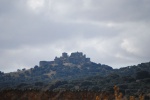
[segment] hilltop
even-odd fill
[[[40,83],[42,84],[42,86],[48,83],[50,83],[50,84],[59,80],[60,81],[69,81],[77,79],[85,78],[91,76],[99,75],[101,76],[105,76],[109,74],[109,73],[113,71],[113,68],[107,65],[103,64],[98,64],[91,61],[90,62],[90,58],[87,58],[86,55],[81,52],[75,52],[70,54],[70,56],[66,53],[62,53],[62,56],[60,57],[55,57],[54,61],[40,61],[39,64],[28,70],[25,69],[19,70],[16,72],[6,73],[8,74],[1,73],[0,85],[1,89],[10,88],[39,88],[39,86],[34,85]]]
[[[63,52],[61,57],[55,57],[54,61],[40,61],[39,66],[43,66],[54,65],[58,64],[56,65],[68,64],[72,64],[79,65],[87,63],[91,63],[90,58],[86,58],[86,55],[82,55],[84,54],[81,52],[75,52],[70,54],[72,55],[68,56],[68,54],[64,52],[64,54]]]
[[[131,91],[127,93],[136,93],[141,92],[148,93],[150,92],[149,87],[150,89],[150,62],[138,64],[138,65],[124,67],[119,69],[114,69],[110,66],[103,64],[98,64],[91,61],[90,58],[86,57],[86,55],[81,52],[75,52],[70,55],[64,52],[61,57],[55,57],[53,61],[39,61],[39,64],[28,70],[25,69],[19,70],[15,72],[9,73],[5,73],[1,72],[0,75],[0,88],[1,90],[12,89],[17,89],[22,90],[26,89],[43,90],[55,91],[66,90],[74,90],[72,91],[78,90],[99,91],[113,91],[112,87],[115,85],[118,85],[123,93],[125,93],[125,91]]]

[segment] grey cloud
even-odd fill
[[[80,19],[80,18],[90,20],[103,21],[110,22],[108,21],[117,22],[134,21],[149,21],[149,17],[150,8],[149,3],[150,5],[150,1],[146,0],[140,1],[142,0],[131,0],[133,1],[127,0],[122,1],[118,0],[104,0],[106,1],[98,0],[89,0],[90,2],[87,8],[87,9],[82,9],[82,7],[83,5],[78,8],[74,16]],[[92,8],[90,9],[88,9],[88,7]]]
[[[54,57],[61,55],[61,53],[65,51],[70,53],[76,51],[81,51],[83,52],[94,61],[98,63],[104,63],[112,66],[117,68],[123,66],[140,63],[140,62],[149,61],[149,52],[150,48],[148,47],[149,43],[149,24],[150,1],[146,0],[140,1],[142,0],[126,0],[122,1],[118,0],[104,0],[106,1],[98,0],[68,0],[44,0],[44,4],[36,9],[29,6],[29,0],[15,0],[11,1],[7,0],[0,0],[0,46],[1,44],[0,53],[0,70],[8,72],[9,71],[15,71],[16,69],[25,67],[28,68],[32,67],[37,64],[41,60],[53,60]]]

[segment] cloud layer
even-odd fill
[[[15,71],[18,69],[26,68],[30,68],[37,64],[41,60],[52,60],[56,56],[60,56],[62,52],[66,52],[71,53],[71,52],[80,51],[86,54],[93,61],[99,63],[107,64],[113,67],[113,68],[117,68],[129,65],[138,64],[138,63],[150,61],[150,47],[149,49],[150,41],[150,28],[149,30],[150,22],[150,0],[122,0],[124,1],[116,0],[68,0],[12,0],[14,1],[7,0],[0,0],[0,47],[1,45],[0,52],[0,70],[6,72]]]

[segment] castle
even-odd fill
[[[72,55],[68,56],[68,54],[64,52],[64,54],[63,52],[61,57],[55,57],[54,61],[41,61],[39,62],[39,66],[43,66],[55,64],[61,64],[68,63],[77,64],[88,63],[92,62],[90,60],[90,58],[86,58],[86,55],[82,55],[84,54],[81,52],[75,52],[70,54]]]

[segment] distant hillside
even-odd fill
[[[61,57],[57,57],[53,60],[55,61],[40,61],[39,66],[36,65],[35,67],[28,70],[22,69],[24,70],[19,70],[16,72],[8,73],[6,74],[2,73],[0,77],[1,77],[0,82],[0,87],[5,89],[6,88],[39,88],[38,85],[36,87],[36,84],[40,83],[43,84],[52,83],[58,80],[61,81],[61,80],[65,80],[65,81],[83,78],[96,75],[105,76],[112,72],[113,70],[113,68],[107,65],[96,64],[96,63],[90,61],[90,58],[86,58],[86,56],[85,54],[84,56],[82,52],[75,52],[68,56],[67,53],[62,53],[62,55]]]
[[[86,54],[84,56],[82,52],[75,52],[70,54],[70,56],[66,53],[62,53],[62,57],[57,57],[52,61],[41,61],[39,62],[39,66],[36,65],[35,67],[28,70],[25,69],[21,70],[16,71],[18,72],[6,73],[0,72],[0,88],[1,90],[12,89],[17,89],[22,90],[27,89],[50,90],[54,91],[65,90],[79,90],[100,91],[113,91],[112,87],[117,84],[124,93],[126,92],[124,91],[131,91],[127,93],[133,93],[131,92],[137,93],[137,91],[142,91],[148,93],[150,93],[150,62],[146,63],[142,63],[137,65],[131,66],[126,67],[118,69],[114,69],[111,67],[107,65],[94,63],[95,62],[90,61],[90,58],[86,58]]]

